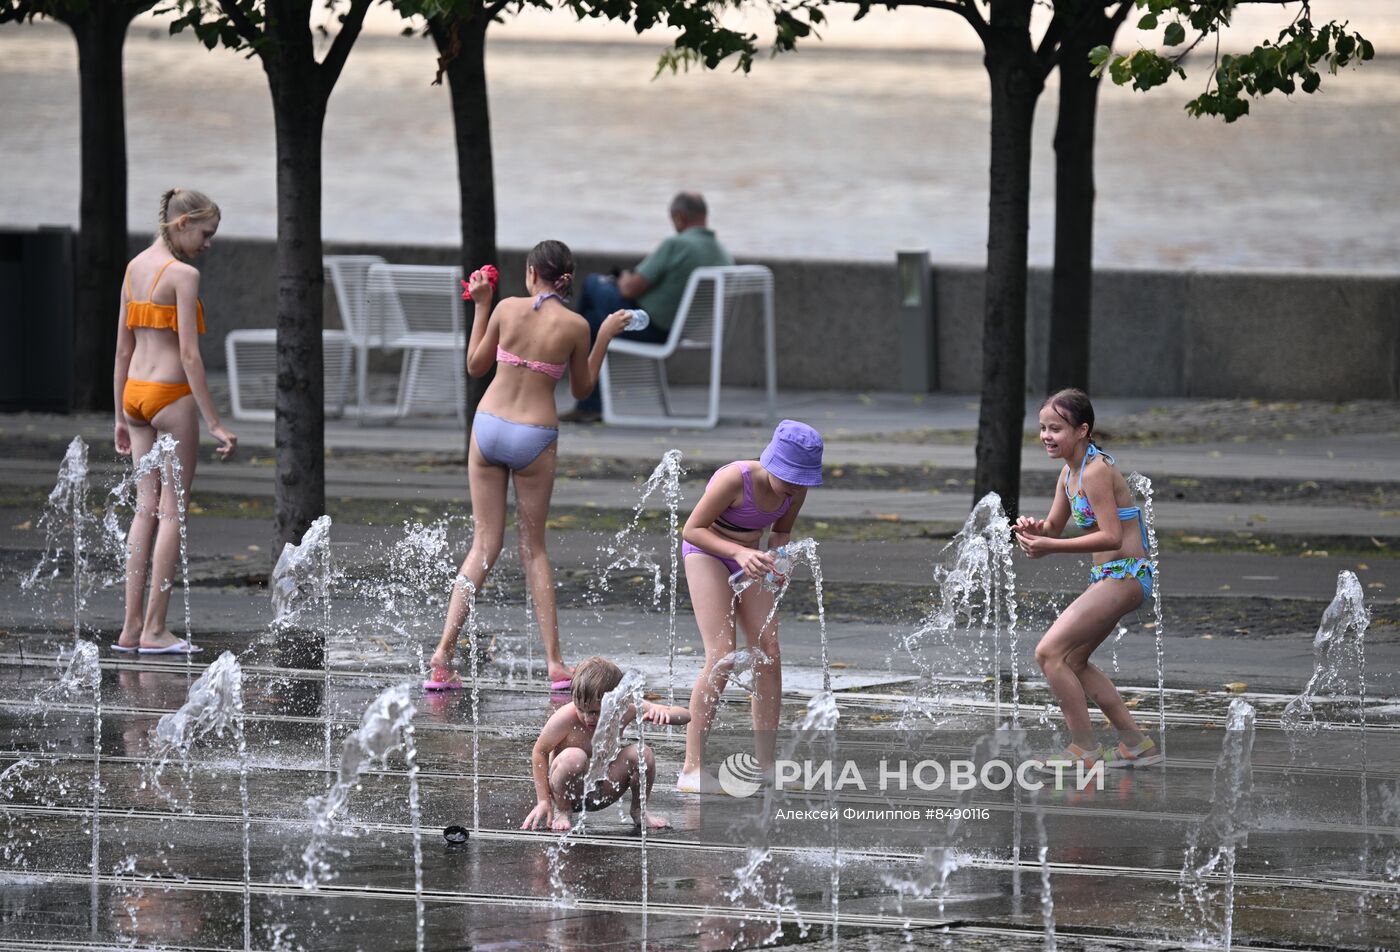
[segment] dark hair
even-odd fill
[[[1059,416],[1074,427],[1087,424],[1089,443],[1097,445],[1093,439],[1095,415],[1091,400],[1085,392],[1076,388],[1067,388],[1059,391],[1047,397],[1041,406],[1042,410],[1048,407],[1052,408]]]
[[[552,287],[554,291],[563,297],[568,297],[572,287],[575,265],[574,256],[567,245],[558,240],[545,240],[534,246],[527,258],[527,267],[533,267],[540,279]]]
[[[670,207],[671,214],[681,216],[687,220],[692,221],[707,218],[707,207],[702,195],[695,192],[680,192],[672,200]]]

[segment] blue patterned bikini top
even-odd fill
[[[1102,457],[1109,465],[1115,465],[1114,458],[1090,443],[1080,466],[1078,474],[1078,486],[1075,492],[1071,493],[1068,478],[1066,479],[1065,490],[1070,502],[1072,516],[1075,523],[1081,530],[1096,527],[1097,519],[1088,499],[1082,489],[1082,478],[1085,464],[1094,457]],[[1144,553],[1150,552],[1150,548],[1141,509],[1137,506],[1117,508],[1120,523],[1136,519],[1139,525]]]

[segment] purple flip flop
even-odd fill
[[[110,646],[111,650],[120,653],[137,653],[140,645],[128,647],[115,643]]]

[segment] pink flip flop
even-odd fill
[[[459,690],[464,688],[464,683],[460,675],[444,667],[432,669],[430,678],[423,682],[424,689],[430,691],[440,691]]]
[[[184,655],[202,652],[202,648],[191,644],[185,639],[180,639],[169,645],[157,648],[141,647],[137,649],[139,654],[177,654]]]
[[[572,679],[563,679],[551,682],[551,692],[567,692],[571,690],[572,683]]]

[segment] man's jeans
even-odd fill
[[[594,273],[586,275],[582,282],[577,301],[577,310],[587,321],[590,327],[590,343],[596,340],[598,332],[608,315],[622,308],[637,308],[637,303],[624,297],[611,277]],[[660,343],[666,340],[669,331],[650,324],[640,331],[622,333],[618,336],[623,339],[647,342]],[[601,412],[601,392],[596,388],[589,396],[577,403],[576,410]]]

